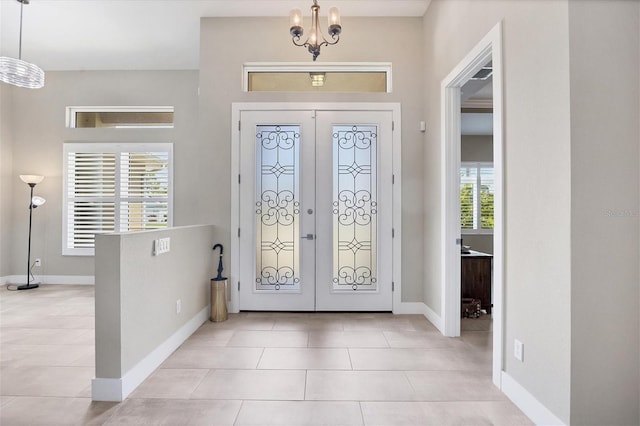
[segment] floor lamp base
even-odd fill
[[[17,286],[17,290],[25,290],[34,289],[39,287],[39,284],[27,284],[23,285]]]

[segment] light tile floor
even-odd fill
[[[528,425],[532,423],[491,383],[491,333],[489,320],[463,320],[462,338],[443,338],[423,316],[368,313],[246,313],[232,315],[223,323],[207,322],[122,403],[91,402],[90,382],[94,375],[94,294],[91,286],[46,285],[36,290],[10,292],[3,287],[0,291],[0,422],[3,426],[92,424],[99,425],[289,425]]]

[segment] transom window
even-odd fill
[[[391,63],[368,63],[244,63],[243,68],[243,87],[246,92],[325,92],[346,93],[351,92],[374,93],[391,93],[392,71]]]
[[[94,128],[133,129],[165,129],[174,127],[174,108],[171,106],[129,106],[125,107],[111,106],[73,106],[66,109],[66,115],[67,127],[72,128]]]
[[[171,143],[118,144],[114,143],[64,143],[63,232],[63,255],[94,255],[95,235],[101,233],[138,231],[162,228],[172,225],[172,155],[173,147]]]

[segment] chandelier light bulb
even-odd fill
[[[331,37],[331,42],[324,38],[319,26],[319,13],[320,7],[317,0],[313,0],[313,4],[311,7],[311,28],[308,39],[302,43],[301,38],[304,32],[302,21],[302,14],[300,9],[293,9],[290,13],[290,32],[293,44],[300,47],[306,47],[313,56],[314,62],[320,54],[320,48],[323,46],[336,45],[339,41],[339,36],[341,32],[341,26],[339,10],[335,7],[329,8],[328,21],[328,33]]]

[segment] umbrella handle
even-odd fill
[[[222,276],[223,268],[222,261],[223,251],[223,247],[221,244],[217,244],[213,246],[213,250],[214,250],[219,247],[220,248],[219,261],[217,271],[217,276],[214,280],[223,280],[227,278],[223,277]]]

